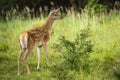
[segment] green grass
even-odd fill
[[[40,19],[41,18],[29,19],[23,20],[19,18],[13,19],[9,21],[5,22],[0,21],[0,80],[58,80],[58,76],[54,77],[55,72],[54,74],[51,70],[52,65],[56,64],[61,62],[62,54],[56,53],[54,49],[52,47],[54,43],[59,43],[59,40],[58,40],[61,35],[66,37],[69,40],[73,41],[75,38],[77,33],[79,33],[81,29],[88,27],[91,27],[92,31],[92,40],[95,45],[93,49],[93,51],[90,55],[90,58],[92,62],[90,67],[91,71],[90,74],[86,74],[82,71],[78,73],[77,73],[73,71],[69,71],[68,78],[66,79],[71,80],[73,79],[69,76],[73,76],[75,80],[119,80],[120,71],[119,70],[120,53],[120,26],[120,14],[116,12],[113,11],[107,15],[103,13],[99,15],[94,14],[90,15],[86,12],[84,12],[80,14],[75,15],[75,13],[69,13],[64,19],[55,21],[53,25],[52,31],[51,34],[51,38],[49,42],[48,51],[49,49],[50,66],[46,66],[46,61],[44,51],[42,51],[41,66],[40,72],[39,70],[38,72],[36,68],[37,66],[37,54],[36,49],[35,47],[29,59],[30,67],[31,71],[32,69],[32,73],[29,75],[27,74],[26,67],[23,60],[21,67],[21,75],[17,77],[17,59],[20,51],[18,38],[21,33],[34,27],[43,24],[45,19],[44,18]]]

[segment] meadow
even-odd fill
[[[17,61],[20,50],[19,43],[19,39],[18,39],[20,34],[25,31],[41,25],[43,24],[46,18],[42,16],[41,16],[37,18],[30,19],[32,18],[24,19],[20,16],[14,18],[5,22],[4,21],[0,21],[0,80],[120,80],[120,12],[114,10],[107,14],[102,12],[98,14],[93,13],[89,14],[87,10],[83,10],[81,13],[77,13],[73,11],[68,11],[67,15],[61,20],[59,20],[55,21],[52,28],[51,37],[48,48],[50,63],[49,67],[46,63],[46,61],[44,52],[43,49],[41,54],[42,54],[40,66],[41,66],[40,71],[37,71],[37,50],[35,47],[31,55],[29,60],[30,68],[33,72],[29,75],[27,74],[26,67],[23,60],[21,66],[21,74],[19,77],[17,74]],[[57,52],[54,46],[54,44],[59,44],[60,42],[60,36],[65,36],[66,39],[70,41],[74,41],[76,37],[76,35],[80,33],[82,29],[84,29],[88,27],[91,29],[91,40],[93,45],[94,43],[94,47],[92,48],[92,52],[90,52],[89,58],[90,62],[90,66],[88,66],[90,69],[89,73],[81,69],[80,70],[80,71],[71,70],[67,70],[67,72],[60,70],[62,68],[58,68],[61,66],[63,67],[67,65],[60,65],[59,63],[63,61],[63,55],[64,53]],[[80,63],[77,64],[81,65]]]

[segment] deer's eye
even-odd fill
[[[57,16],[57,13],[54,13],[55,16]]]

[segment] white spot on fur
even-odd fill
[[[26,36],[22,37],[22,34],[20,37],[20,43],[22,48],[27,48],[27,43],[28,37]]]

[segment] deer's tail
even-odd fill
[[[27,49],[28,39],[28,34],[26,33],[22,33],[19,38],[20,45],[22,49]]]

